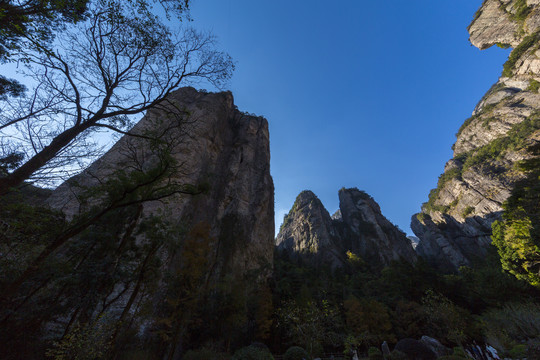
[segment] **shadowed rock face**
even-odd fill
[[[170,99],[176,107],[188,114],[179,127],[171,127],[171,118],[166,111],[151,111],[133,128],[132,133],[141,133],[147,128],[170,129],[168,138],[178,142],[172,154],[180,165],[177,172],[169,179],[178,183],[198,185],[204,183],[209,192],[198,195],[175,195],[163,201],[148,202],[144,204],[143,214],[162,214],[170,221],[190,225],[205,223],[209,225],[211,235],[226,242],[235,241],[229,245],[239,245],[231,257],[232,267],[241,272],[254,268],[255,260],[261,258],[268,262],[272,262],[274,221],[273,216],[273,183],[270,174],[270,161],[268,123],[264,118],[244,114],[236,109],[231,92],[213,93],[199,92],[192,88],[183,88],[172,94]],[[154,154],[144,139],[124,136],[103,156],[82,173],[58,187],[49,199],[49,204],[71,217],[84,210],[84,206],[77,198],[78,187],[72,185],[92,186],[105,179],[118,168],[130,165],[136,160],[143,168],[155,162]]]
[[[506,0],[485,0],[469,28],[471,43],[483,50],[497,43],[514,47],[502,75],[476,106],[471,117],[459,129],[454,147],[454,157],[446,164],[444,173],[420,213],[412,217],[411,227],[420,240],[416,251],[442,270],[453,271],[464,265],[470,266],[474,259],[482,258],[491,241],[491,224],[501,216],[503,203],[509,197],[516,182],[524,177],[516,165],[520,161],[533,156],[529,148],[540,141],[540,97],[537,86],[540,79],[540,37],[538,32],[540,28],[540,1]]]
[[[278,249],[294,256],[298,256],[316,265],[328,265],[334,268],[343,266],[347,259],[347,251],[351,251],[372,265],[377,266],[384,266],[395,260],[402,258],[410,262],[415,261],[416,255],[409,241],[404,234],[392,224],[382,215],[378,204],[367,194],[357,189],[341,189],[339,193],[340,209],[331,217],[318,198],[310,191],[304,191],[297,198],[293,207],[285,219],[276,240]]]
[[[172,110],[152,110],[133,128],[132,133],[141,135],[147,128],[166,134],[166,139],[177,142],[171,153],[179,167],[166,181],[197,185],[204,184],[208,191],[198,195],[174,195],[162,200],[143,203],[140,218],[156,215],[170,223],[181,225],[186,231],[202,223],[212,240],[209,258],[212,264],[211,278],[230,276],[241,278],[251,271],[266,268],[272,263],[274,246],[274,190],[270,170],[269,133],[266,119],[241,113],[235,106],[231,92],[213,93],[199,92],[192,88],[183,88],[171,94],[169,100],[186,115],[179,126],[171,126],[176,117],[170,115]],[[100,204],[99,198],[84,202],[78,200],[82,185],[90,187],[106,180],[118,169],[136,166],[144,169],[156,163],[156,155],[145,139],[125,135],[103,156],[82,173],[58,187],[47,201],[53,208],[60,209],[69,217],[74,217],[92,204]],[[163,273],[179,267],[178,256],[161,255]],[[115,308],[120,314],[130,295],[130,290],[116,300]],[[127,220],[119,217],[118,222],[128,225]],[[159,288],[157,292],[164,293],[168,290]],[[138,243],[144,243],[146,239],[140,238]]]

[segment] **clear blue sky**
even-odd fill
[[[230,84],[236,103],[241,110],[264,116],[269,120],[271,143],[271,171],[275,185],[276,228],[278,228],[299,192],[305,189],[313,190],[332,214],[338,207],[337,191],[342,187],[357,187],[368,192],[381,206],[384,215],[410,235],[410,216],[419,211],[452,153],[451,149],[457,130],[483,95],[498,78],[509,51],[496,48],[480,51],[469,44],[466,28],[482,0],[412,0],[370,1],[348,0],[329,1],[309,0],[192,0],[193,27],[209,30],[218,36],[221,46],[236,60],[237,70]]]
[[[410,235],[410,219],[427,199],[430,189],[434,188],[447,160],[451,158],[455,134],[481,97],[498,78],[509,51],[496,48],[480,51],[469,44],[466,28],[483,0],[393,0],[387,1],[333,0],[192,0],[192,26],[216,34],[223,49],[234,58],[237,68],[229,87],[240,110],[264,116],[270,123],[271,171],[275,185],[276,229],[302,190],[310,189],[320,198],[331,214],[338,209],[337,191],[342,187],[355,187],[367,191],[380,204],[384,215]],[[1,67],[9,75],[16,68],[13,64]]]

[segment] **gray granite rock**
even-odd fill
[[[269,136],[267,119],[241,113],[235,106],[231,92],[212,93],[200,92],[192,88],[182,88],[168,97],[177,110],[151,110],[130,132],[143,135],[145,129],[152,129],[164,134],[164,138],[175,144],[170,152],[179,166],[166,182],[197,185],[204,184],[208,191],[198,195],[174,195],[162,200],[147,202],[142,205],[142,217],[156,215],[173,224],[177,224],[188,231],[201,223],[208,231],[212,246],[208,257],[212,260],[211,279],[233,276],[241,278],[249,272],[272,268],[274,246],[274,189],[270,169]],[[103,156],[82,173],[59,186],[48,200],[49,206],[62,210],[70,219],[88,208],[89,204],[102,206],[100,198],[93,198],[88,202],[80,202],[81,186],[93,186],[109,179],[116,170],[136,166],[143,168],[151,167],[156,160],[156,154],[146,139],[125,135]],[[172,255],[164,251],[161,255],[161,273],[177,268],[178,254]],[[118,296],[111,308],[120,313],[131,293],[131,288]],[[180,126],[174,126],[177,111],[187,114]],[[146,238],[139,236],[138,242],[144,244]],[[158,288],[157,293],[165,293],[168,289]],[[119,218],[118,223],[128,220]],[[151,293],[143,296],[155,297]]]
[[[340,209],[331,217],[317,197],[310,191],[304,191],[297,198],[291,210],[285,218],[276,240],[278,249],[300,257],[316,265],[324,264],[335,268],[343,266],[347,258],[348,251],[360,256],[365,262],[375,266],[381,266],[388,265],[391,261],[402,259],[411,262],[416,261],[416,255],[410,242],[406,237],[404,233],[387,220],[382,214],[379,205],[367,194],[357,189],[341,189],[339,193]]]
[[[430,194],[430,199],[422,208],[422,212],[412,218],[411,228],[420,239],[417,252],[438,267],[452,272],[464,265],[471,266],[475,259],[480,259],[485,255],[486,247],[490,244],[491,224],[501,216],[503,203],[509,197],[515,183],[524,176],[516,167],[517,163],[532,156],[527,149],[540,141],[539,121],[540,113],[540,96],[534,87],[535,81],[540,81],[540,36],[536,33],[540,19],[540,6],[538,1],[527,1],[527,7],[519,9],[519,0],[485,0],[469,28],[471,42],[482,50],[496,43],[508,44],[515,47],[503,75],[478,103],[471,118],[467,119],[459,131],[454,146],[454,157],[448,161],[435,191]]]

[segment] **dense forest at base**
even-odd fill
[[[273,270],[262,268],[240,277],[229,274],[212,274],[212,240],[204,226],[198,226],[188,231],[163,222],[158,218],[139,219],[138,206],[116,210],[89,227],[40,265],[40,270],[23,278],[17,291],[10,293],[14,279],[21,279],[23,272],[48,243],[71,226],[61,214],[46,208],[26,204],[14,193],[13,198],[1,206],[4,238],[12,241],[3,243],[0,282],[2,287],[1,336],[3,358],[52,359],[150,359],[167,358],[168,353],[182,353],[185,359],[203,359],[218,358],[251,359],[259,353],[285,354],[290,347],[301,347],[312,358],[328,353],[339,354],[350,357],[355,349],[361,355],[374,357],[385,340],[392,350],[399,340],[428,336],[436,339],[449,349],[466,347],[474,343],[489,343],[506,356],[514,358],[525,357],[540,335],[540,290],[503,271],[497,249],[491,246],[488,258],[455,274],[438,273],[421,259],[415,264],[396,262],[382,269],[374,268],[350,251],[344,268],[313,267],[284,252],[275,252]],[[161,258],[157,255],[163,246],[170,253],[181,250],[180,267],[160,275]],[[130,296],[119,317],[115,302],[122,294],[111,295],[121,286],[137,289],[138,294]],[[138,244],[136,237],[144,233],[150,241]],[[126,224],[117,223],[120,216],[131,221]],[[129,228],[137,218],[137,226]],[[242,351],[256,355],[242,355]]]

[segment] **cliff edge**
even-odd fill
[[[530,149],[540,141],[540,28],[540,0],[513,0],[509,1],[485,0],[468,29],[471,43],[481,49],[495,45],[514,48],[503,68],[502,75],[476,106],[471,117],[464,122],[457,134],[453,158],[448,161],[435,189],[429,195],[429,200],[422,206],[422,212],[412,217],[411,228],[420,239],[417,252],[439,268],[448,271],[455,271],[461,266],[469,266],[484,257],[491,240],[491,224],[501,217],[503,203],[509,197],[514,186],[524,175],[516,166],[521,161],[534,156]]]

